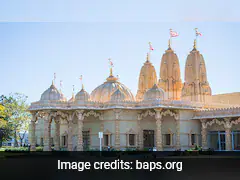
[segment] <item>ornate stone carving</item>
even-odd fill
[[[232,120],[230,124],[233,125],[234,124],[235,125],[240,123],[240,118],[236,119],[238,120],[233,121]]]
[[[32,114],[32,118],[30,126],[31,131],[30,135],[31,133],[31,139],[30,137],[31,141],[31,149],[29,150],[34,151],[36,151],[36,137],[35,133],[36,127],[36,114],[34,114],[36,113]]]
[[[118,150],[120,150],[120,123],[119,121],[120,117],[120,113],[123,112],[119,109],[115,109],[113,110],[115,114],[115,119],[116,117],[115,122],[115,148]]]
[[[79,120],[82,121],[84,120],[84,111],[82,110],[78,110],[74,112],[73,115],[77,115],[76,116],[78,120],[79,122]]]
[[[161,114],[161,116],[165,116],[168,115],[173,116],[176,120],[180,118],[179,117],[178,113],[173,112],[168,109],[166,111],[162,111]]]
[[[154,109],[156,113],[155,114],[155,119],[162,119],[161,109]]]
[[[140,112],[138,115],[137,127],[138,129],[138,146],[141,150],[143,147],[143,132],[141,128],[141,120],[142,118]]]
[[[163,150],[162,141],[162,131],[161,133],[162,127],[162,117],[160,111],[156,111],[155,120],[156,118],[156,143],[157,149],[158,151],[162,151]]]
[[[63,119],[67,119],[69,115],[68,113],[64,113],[61,111],[57,111],[56,114],[56,116],[59,116]]]
[[[149,115],[150,116],[154,116],[156,113],[149,110],[145,111],[144,113],[138,114],[138,119],[142,119],[143,117],[147,117]]]
[[[84,113],[83,116],[88,117],[91,115],[95,117],[97,117],[101,118],[101,113],[97,113],[97,112],[91,110],[91,111]]]
[[[50,122],[49,120],[50,118],[47,114],[44,119],[44,149],[42,150],[47,151],[51,151],[50,139],[51,137],[51,128],[50,130],[51,124],[48,122]]]
[[[176,149],[180,149],[181,148],[180,141],[180,118],[178,114],[174,116],[176,120],[175,123],[176,121]]]
[[[44,119],[48,119],[48,117],[50,113],[50,111],[39,111],[36,113],[36,117],[39,117]]]
[[[69,116],[68,119],[68,151],[72,151],[73,150],[72,147],[73,143],[72,142],[72,137],[73,133],[72,135],[73,121],[72,116]]]
[[[54,139],[55,137],[54,148],[56,150],[60,150],[60,117],[56,117],[58,118],[55,118],[55,136]]]

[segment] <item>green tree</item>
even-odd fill
[[[0,127],[2,127],[6,125],[7,123],[6,118],[5,107],[4,106],[0,104]]]
[[[2,142],[10,139],[11,131],[11,127],[7,120],[7,115],[5,109],[5,107],[3,105],[3,96],[1,96],[0,99],[0,147],[2,146]]]
[[[27,100],[27,96],[26,96],[23,94],[17,93],[13,93],[15,94],[10,94],[10,96],[8,97],[4,97],[3,104],[7,118],[8,123],[8,127],[10,127],[12,134],[14,138],[14,146],[16,147],[18,146],[18,142],[17,140],[19,139],[22,146],[22,140],[23,140],[28,129],[28,125],[30,121],[31,117],[31,114],[27,111],[28,107]]]

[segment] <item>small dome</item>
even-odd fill
[[[150,100],[159,99],[164,100],[164,90],[160,88],[159,89],[155,83],[154,85],[151,89],[147,90],[147,91],[144,95],[144,100]]]
[[[66,101],[66,99],[62,93],[58,91],[54,84],[52,82],[52,85],[47,90],[42,93],[40,101]]]
[[[90,97],[90,95],[85,91],[83,87],[82,87],[81,91],[78,92],[75,97],[75,101],[81,101],[82,102],[89,101]]]
[[[111,96],[111,101],[124,101],[126,97],[124,93],[119,89],[117,89]]]
[[[119,89],[125,96],[125,98],[124,100],[130,101],[134,101],[134,97],[130,90],[124,85],[118,81],[118,78],[117,78],[112,75],[112,71],[111,70],[110,75],[107,79],[108,80],[93,90],[91,94],[91,100],[101,102],[107,102],[111,100],[111,96],[115,91]]]

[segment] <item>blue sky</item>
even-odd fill
[[[208,79],[214,93],[240,92],[240,86],[238,82],[239,60],[240,26],[237,8],[240,4],[238,1],[226,4],[222,1],[202,1],[198,4],[193,4],[193,0],[182,3],[177,2],[174,6],[167,2],[162,3],[157,1],[148,2],[140,1],[133,1],[117,3],[107,3],[107,1],[66,1],[57,1],[53,1],[49,4],[44,1],[40,3],[28,3],[23,1],[10,4],[0,0],[0,56],[2,80],[0,88],[0,94],[8,94],[12,92],[20,92],[29,96],[29,102],[39,100],[41,93],[50,86],[55,71],[57,75],[56,83],[59,88],[59,81],[63,79],[63,92],[69,98],[72,92],[72,85],[75,85],[76,93],[80,88],[79,76],[83,74],[83,81],[86,90],[90,93],[94,88],[103,83],[109,74],[108,58],[111,57],[114,64],[114,74],[120,76],[120,81],[130,88],[136,95],[139,72],[145,60],[148,49],[149,40],[155,49],[151,56],[151,61],[155,67],[159,78],[160,62],[162,55],[167,48],[170,27],[180,33],[178,37],[173,39],[173,48],[178,56],[181,68],[182,80],[184,80],[184,67],[187,56],[193,45],[194,35],[194,28],[198,27],[203,36],[198,39],[198,48],[205,58],[207,69]]]

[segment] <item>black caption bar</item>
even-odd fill
[[[63,179],[67,180],[74,179],[123,179],[147,179],[151,178],[164,179],[189,179],[193,180],[198,179],[204,180],[213,179],[228,179],[228,180],[240,178],[240,152],[214,152],[213,154],[197,155],[189,155],[187,156],[180,152],[176,153],[177,152],[31,152],[25,153],[13,152],[9,153],[3,152],[0,155],[0,177],[5,177],[8,179],[59,179]]]

